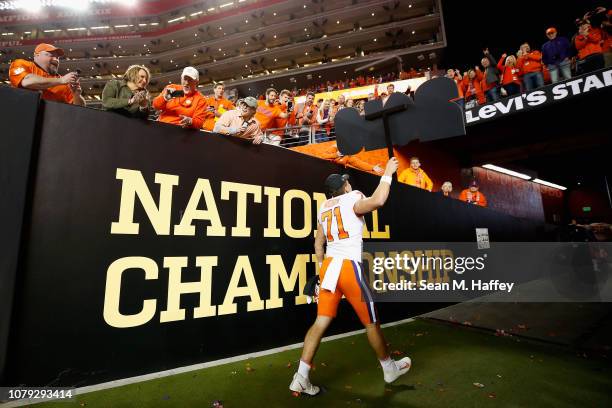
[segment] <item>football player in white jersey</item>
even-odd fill
[[[362,236],[364,224],[363,215],[382,207],[388,198],[393,173],[399,168],[397,158],[390,158],[379,184],[371,197],[365,197],[360,191],[353,191],[347,175],[332,174],[326,180],[325,185],[329,199],[322,204],[318,214],[318,224],[315,242],[315,249],[320,268],[319,274],[321,281],[318,303],[317,318],[306,334],[299,366],[289,387],[291,391],[315,396],[321,389],[310,382],[309,373],[312,362],[322,337],[336,315],[338,304],[344,294],[365,327],[369,342],[379,360],[383,370],[385,382],[391,383],[410,369],[411,361],[409,356],[397,361],[390,358],[378,319],[377,312],[361,269],[362,253]],[[327,249],[324,257],[324,246],[327,242]]]

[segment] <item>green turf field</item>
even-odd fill
[[[486,332],[427,321],[417,321],[387,328],[384,332],[395,356],[408,355],[413,359],[413,368],[393,385],[384,385],[380,367],[368,345],[364,334],[323,343],[317,356],[315,371],[311,372],[312,382],[327,389],[325,394],[315,397],[294,397],[288,389],[301,350],[295,350],[150,381],[78,396],[78,403],[57,403],[37,404],[36,407],[182,407],[210,407],[212,400],[223,400],[225,408],[244,407],[463,407],[612,407],[612,368],[607,358],[578,356],[575,352],[549,345],[533,343],[513,337],[498,337]]]

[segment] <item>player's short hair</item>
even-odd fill
[[[281,91],[279,95],[281,96],[286,94],[290,96],[291,96],[291,91],[287,90],[288,89],[285,89],[281,90]]]
[[[411,161],[416,160],[420,162],[420,161],[419,157],[415,156],[413,156],[410,158],[410,162],[413,162]]]
[[[313,98],[315,97],[315,93],[310,91],[308,92],[307,92],[306,96],[313,96]]]
[[[267,89],[265,94],[266,94],[267,97],[271,92],[274,92],[278,94],[278,92],[274,87],[273,89],[272,87]]]
[[[222,82],[216,82],[213,87],[213,89],[218,87],[220,86],[224,87],[224,83]]]

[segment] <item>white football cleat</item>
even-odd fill
[[[408,372],[411,367],[411,360],[409,357],[405,357],[397,361],[394,361],[393,369],[389,370],[383,370],[384,376],[384,381],[387,383],[391,383],[404,374]]]
[[[316,395],[320,392],[320,388],[312,384],[309,379],[304,377],[300,374],[296,372],[293,377],[293,379],[289,387],[290,390],[299,393],[303,393],[312,396]]]

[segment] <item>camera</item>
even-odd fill
[[[184,92],[183,90],[174,90],[170,89],[168,92],[168,94],[170,98],[183,97],[185,93]]]

